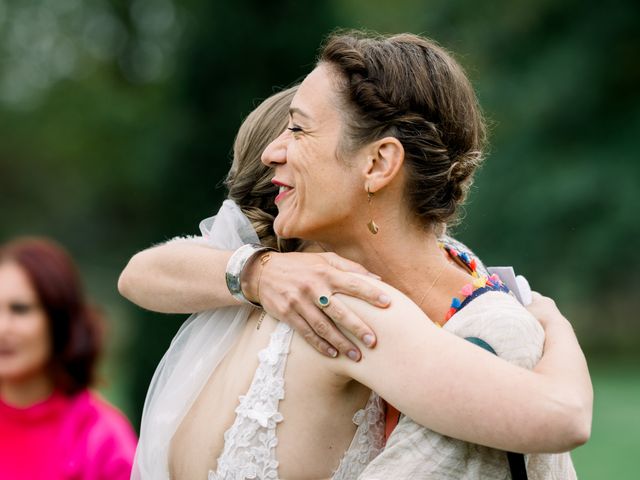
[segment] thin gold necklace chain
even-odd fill
[[[449,263],[448,261],[445,261],[442,267],[433,281],[417,304],[419,308],[422,308],[422,304],[427,297],[430,292],[435,286],[444,272],[444,271]],[[320,242],[317,243],[324,252],[329,252]],[[377,251],[374,246],[373,250],[379,255]],[[409,292],[408,288],[406,291]]]
[[[417,305],[418,305],[419,308],[422,308],[422,305],[427,296],[434,287],[441,277],[449,262],[445,261],[442,267],[427,290],[422,297]]]

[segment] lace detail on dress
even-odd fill
[[[331,480],[354,480],[363,472],[365,468],[384,448],[385,438],[384,433],[385,427],[384,410],[382,400],[375,392],[371,392],[370,397],[364,409],[358,410],[353,417],[353,421],[358,427],[349,448],[345,453],[334,475]]]
[[[235,411],[236,418],[233,424],[224,434],[224,448],[218,459],[216,471],[209,471],[208,480],[278,479],[278,462],[275,457],[275,449],[277,445],[276,425],[284,419],[278,410],[279,401],[284,398],[284,372],[293,330],[284,323],[279,323],[271,335],[269,345],[258,353],[259,364],[247,394],[239,397],[239,404]]]
[[[269,345],[258,353],[259,364],[247,394],[240,396],[234,423],[224,434],[224,448],[218,459],[216,471],[209,471],[208,480],[243,480],[247,479],[266,480],[278,480],[278,464],[275,454],[277,444],[276,427],[284,418],[278,410],[279,401],[284,398],[284,372],[293,330],[284,323],[279,323],[271,336]],[[355,480],[368,464],[384,447],[384,412],[381,398],[372,391],[366,406],[354,414],[353,421],[358,427],[349,448],[345,453],[332,480]]]

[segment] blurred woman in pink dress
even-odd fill
[[[88,389],[95,377],[95,369],[101,348],[100,319],[86,301],[78,273],[72,260],[62,248],[46,239],[18,239],[0,246],[0,478],[16,480],[59,479],[116,480],[129,478],[136,445],[136,436],[128,421],[121,412]]]

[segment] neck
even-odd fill
[[[330,240],[321,242],[325,250],[333,251],[342,256],[362,264],[368,270],[381,276],[382,280],[401,291],[417,304],[432,320],[441,323],[450,306],[452,297],[458,294],[463,285],[469,282],[471,278],[467,272],[454,264],[438,245],[436,234],[433,229],[426,230],[412,221],[410,216],[404,216],[397,210],[386,217],[381,215],[375,219],[380,228],[376,235],[371,234],[366,225],[366,219],[360,221],[361,225],[354,222],[353,228],[343,230],[341,235],[333,235]]]
[[[329,244],[324,243],[324,248],[361,264],[371,271],[381,276],[383,280],[406,294],[416,302],[420,300],[421,295],[424,291],[423,286],[430,284],[446,265],[447,261],[438,245],[435,233],[431,230],[427,231],[423,228],[399,221],[393,222],[385,221],[376,235],[371,234],[363,221],[358,235],[348,237],[343,235],[339,241],[333,241]]]
[[[50,396],[54,390],[54,386],[50,376],[44,372],[25,379],[15,380],[2,380],[0,383],[0,397],[7,404],[18,407],[27,407],[44,400]]]

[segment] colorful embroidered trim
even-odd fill
[[[454,248],[441,244],[442,248],[447,252],[452,259],[468,270],[470,274],[474,277],[473,281],[463,286],[460,291],[461,298],[453,297],[450,307],[445,316],[444,322],[440,326],[444,325],[454,314],[475,298],[488,291],[502,291],[508,294],[509,290],[495,273],[488,277],[484,275],[479,275],[477,271],[477,261],[465,252],[459,252]]]

